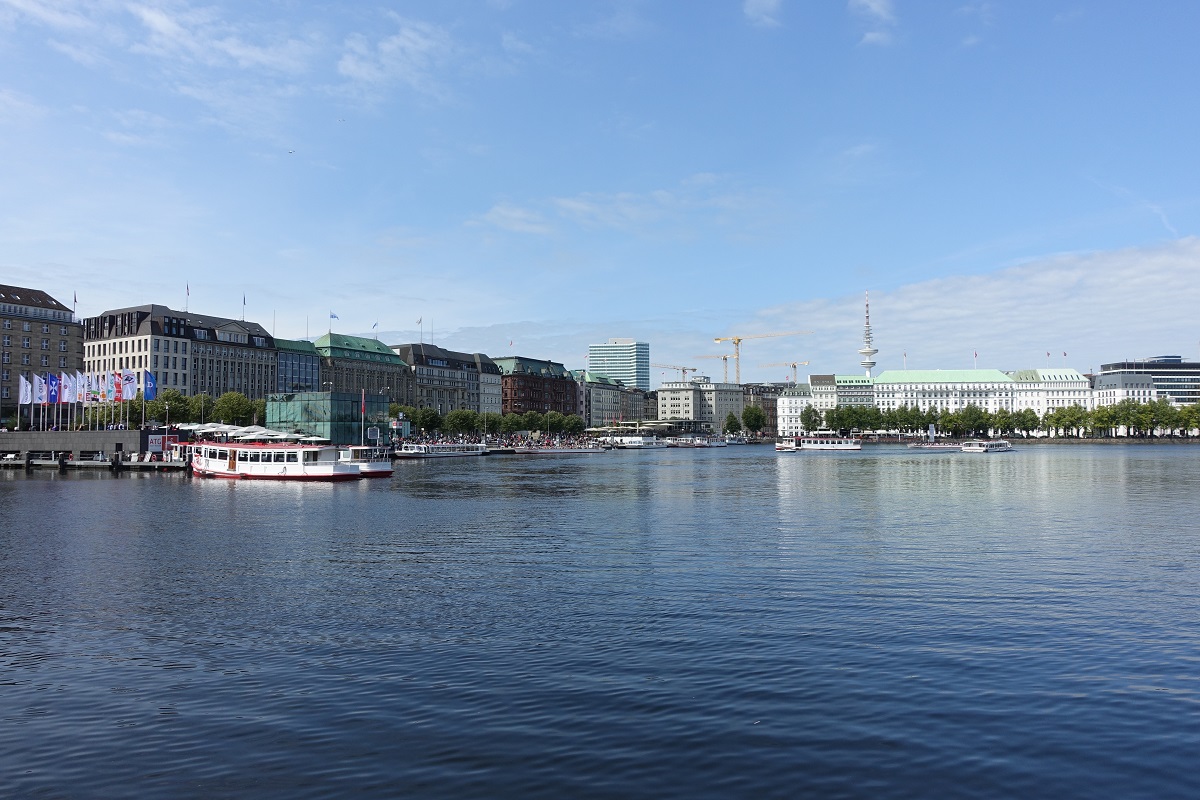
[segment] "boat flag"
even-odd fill
[[[29,404],[32,405],[33,401],[33,394],[32,385],[23,374],[19,376],[19,405]]]
[[[145,400],[150,401],[155,400],[157,395],[157,385],[154,375],[150,371],[144,370],[144,379],[143,383],[144,387],[143,396]]]

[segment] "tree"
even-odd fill
[[[765,411],[760,407],[756,405],[750,405],[743,410],[741,422],[745,429],[754,435],[757,436],[765,426],[767,422],[767,416]]]
[[[467,409],[458,409],[449,412],[445,417],[442,423],[442,429],[450,433],[464,434],[471,433],[479,429],[479,415],[475,411]]]
[[[500,426],[500,430],[503,434],[510,435],[514,434],[523,429],[523,416],[513,413],[509,413],[502,416]]]
[[[502,415],[490,412],[479,415],[479,422],[484,434],[489,435],[499,434],[502,430]]]
[[[215,401],[212,412],[215,419],[226,424],[245,426],[252,424],[254,409],[253,403],[242,393],[230,391],[223,394]]]
[[[1001,435],[1009,435],[1015,430],[1015,416],[1010,410],[1001,408],[991,414],[992,420],[992,427]]]
[[[394,418],[398,418],[402,415],[411,422],[415,416],[417,410],[415,407],[404,405],[397,403],[391,403],[389,406],[389,415]]]
[[[802,410],[800,416],[801,427],[807,432],[814,432],[822,427],[822,415],[820,411],[810,404]]]
[[[430,408],[421,408],[415,410],[411,418],[412,425],[425,432],[434,432],[440,430],[443,421],[441,416],[436,409]]]
[[[586,430],[586,424],[584,420],[581,416],[572,414],[565,417],[563,428],[563,432],[574,437],[581,434]]]
[[[1026,408],[1014,414],[1015,425],[1016,429],[1022,432],[1027,438],[1029,434],[1040,427],[1040,421],[1036,412],[1030,408]]]
[[[562,433],[566,418],[561,412],[555,411],[550,411],[545,415],[544,424],[547,432],[554,433]]]
[[[524,430],[533,431],[540,431],[544,430],[545,420],[543,415],[538,412],[532,410],[525,413],[521,416]]]
[[[990,415],[985,411],[971,402],[958,413],[963,430],[972,435],[985,435],[991,426]]]
[[[266,419],[266,400],[262,398],[253,401],[253,424],[261,425],[265,425]]]
[[[146,414],[148,419],[155,420],[164,425],[172,423],[179,424],[191,421],[191,410],[188,398],[181,394],[177,389],[168,388],[160,391],[155,399],[147,402],[146,407]]]
[[[205,392],[192,396],[188,399],[189,413],[190,421],[204,423],[214,421],[214,412],[215,402],[213,398]]]
[[[723,428],[723,432],[727,434],[736,434],[741,431],[742,425],[737,416],[733,412],[729,412],[725,420]]]

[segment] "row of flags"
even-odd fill
[[[138,391],[137,376],[134,370],[120,370],[115,372],[84,375],[80,372],[42,375],[34,373],[31,380],[19,374],[19,404],[57,404],[133,400]],[[153,373],[143,370],[143,399],[149,401],[157,398],[157,384]]]

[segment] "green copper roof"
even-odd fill
[[[296,352],[311,355],[318,355],[316,348],[313,342],[302,340],[290,340],[277,338],[274,339],[275,345],[278,350],[290,352]]]
[[[996,369],[971,369],[967,370],[887,370],[874,379],[875,384],[918,383],[1013,383],[1013,378]]]
[[[402,359],[387,346],[375,339],[329,333],[320,337],[314,343],[317,350],[323,356],[342,358],[355,358],[393,364],[403,364]]]

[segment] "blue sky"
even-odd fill
[[[0,281],[47,289],[86,316],[124,305],[159,302],[204,313],[255,319],[288,339],[321,334],[336,311],[335,329],[396,342],[425,338],[454,349],[549,358],[580,368],[588,343],[629,336],[650,341],[653,361],[721,372],[713,337],[807,330],[811,335],[757,339],[743,344],[743,380],[781,380],[788,370],[759,364],[808,360],[812,372],[858,373],[863,293],[870,289],[879,369],[968,367],[1025,368],[1066,363],[1084,371],[1111,360],[1169,353],[1200,358],[1199,119],[1193,83],[1200,70],[1200,6],[1185,3],[710,0],[706,2],[455,0],[374,3],[0,0]]]

